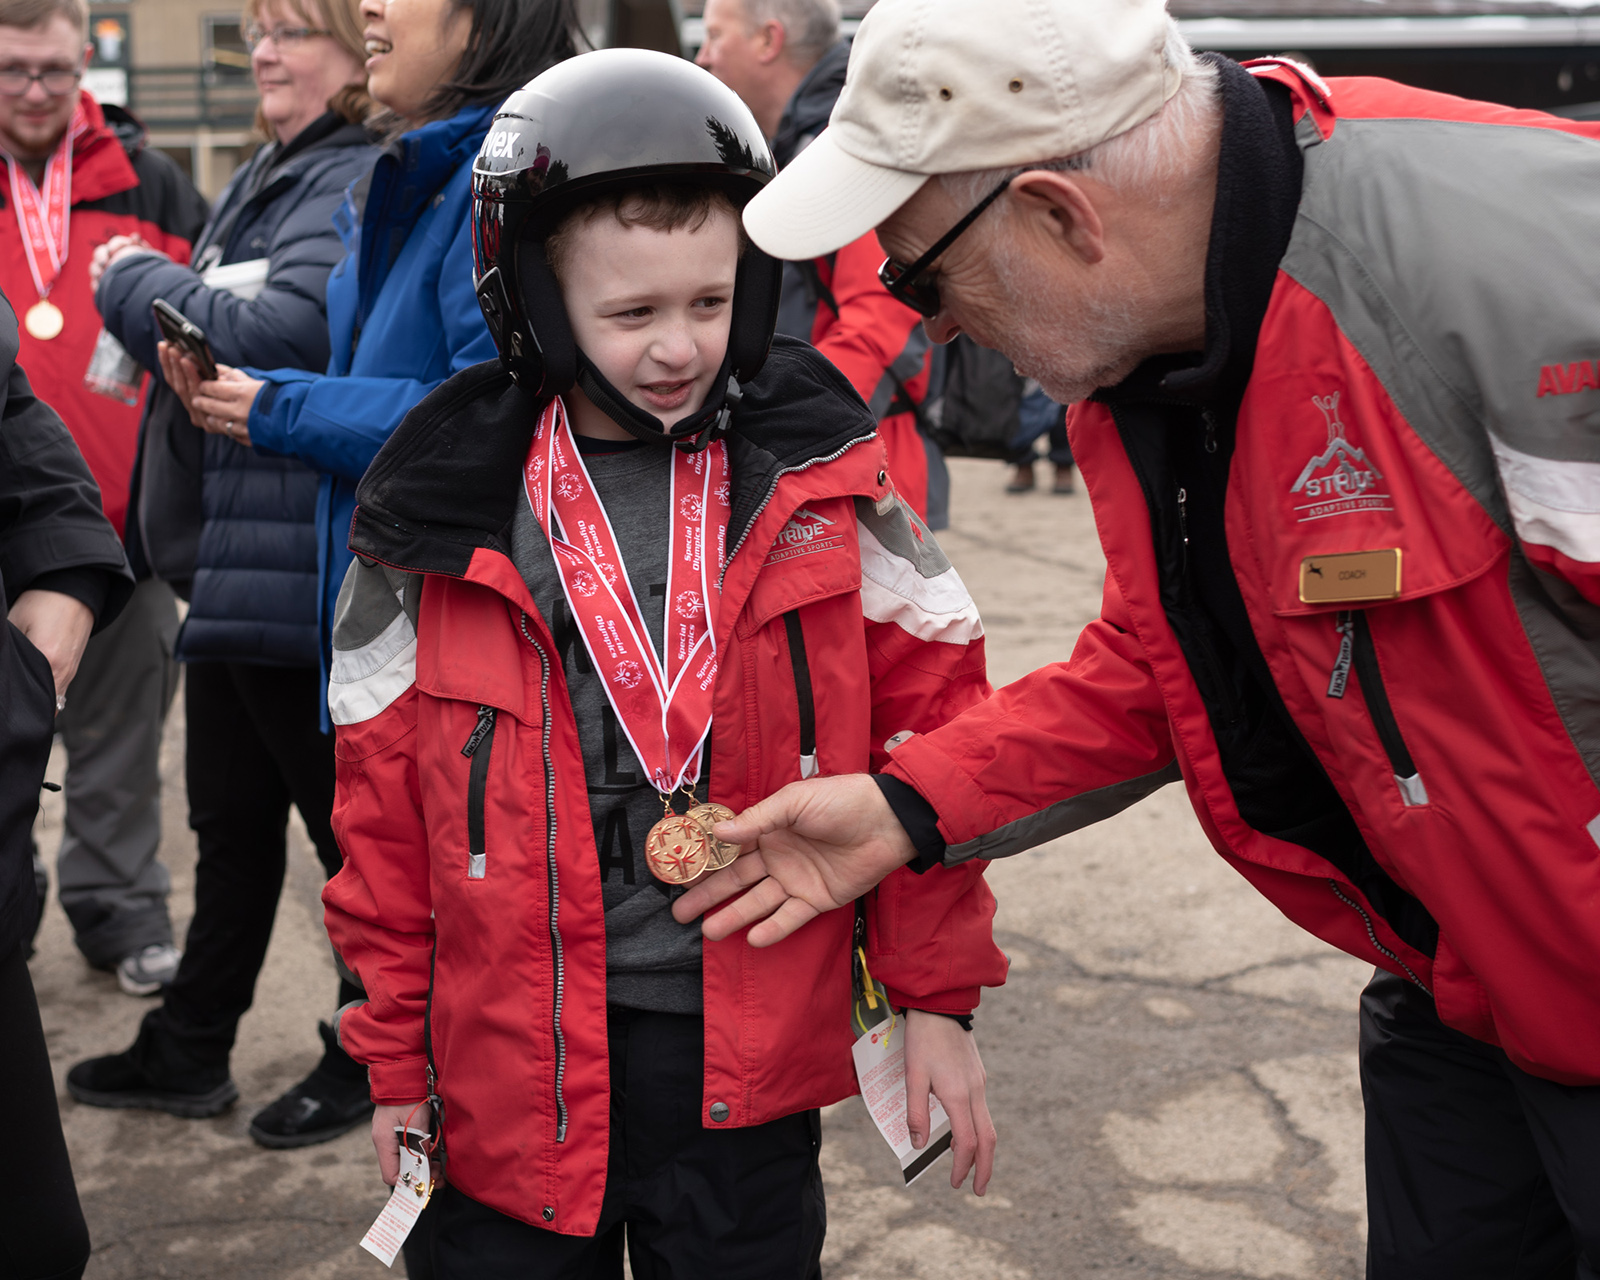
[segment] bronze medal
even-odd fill
[[[645,852],[647,864],[655,878],[670,884],[686,884],[700,876],[707,868],[711,850],[711,841],[700,824],[688,817],[669,814],[655,824],[648,833]]]
[[[31,337],[43,341],[48,341],[58,336],[64,328],[64,317],[62,311],[54,304],[47,299],[42,299],[27,310],[24,317],[24,326]]]
[[[707,802],[691,807],[686,816],[700,825],[706,836],[708,847],[707,869],[712,871],[719,870],[731,864],[739,855],[741,847],[737,844],[717,839],[712,830],[714,824],[732,819],[735,815],[727,806],[713,802]]]

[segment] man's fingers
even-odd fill
[[[769,917],[753,927],[748,935],[751,945],[757,948],[765,948],[783,940],[820,914],[818,909],[802,899],[790,896]]]
[[[732,819],[716,824],[714,829],[717,838],[747,846],[755,844],[759,837],[781,827],[793,826],[802,807],[805,790],[804,784],[791,783],[765,799],[747,808]]]
[[[764,919],[783,905],[788,896],[780,883],[770,878],[764,879],[742,896],[735,899],[727,906],[704,920],[702,930],[704,937],[712,941],[720,941],[748,926]]]
[[[679,923],[687,924],[710,909],[764,878],[766,871],[760,852],[739,857],[729,866],[698,881],[672,904],[672,913]]]
[[[928,1074],[920,1064],[920,1059],[914,1059],[908,1054],[905,1065],[905,1084],[907,1104],[907,1125],[913,1147],[919,1151],[927,1144],[930,1128],[930,1114],[929,1097],[931,1086]]]

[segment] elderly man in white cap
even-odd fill
[[[831,125],[745,212],[755,243],[784,258],[812,258],[877,227],[887,288],[919,309],[935,342],[961,331],[1003,351],[1063,403],[1109,565],[1102,616],[1085,628],[1070,659],[1031,674],[940,729],[899,743],[887,772],[797,782],[718,830],[752,851],[678,903],[681,919],[749,890],[706,922],[713,939],[746,925],[759,946],[858,896],[894,867],[1007,856],[1099,819],[1180,778],[1215,849],[1295,922],[1378,968],[1360,1004],[1372,1278],[1600,1275],[1600,366],[1600,218],[1600,128],[1365,79],[1330,82],[1283,59],[1242,66],[1191,53],[1156,0],[881,0],[862,24]],[[937,576],[920,585],[918,634],[937,635],[945,609]]]

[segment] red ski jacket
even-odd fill
[[[1291,237],[1276,274],[1240,407],[1224,505],[1226,550],[1253,633],[1285,708],[1345,804],[1377,866],[1366,877],[1243,821],[1198,679],[1170,624],[1150,503],[1115,408],[1095,401],[1076,406],[1068,423],[1109,566],[1102,616],[1084,630],[1069,661],[1036,671],[950,724],[906,744],[887,768],[937,809],[948,863],[1008,854],[1115,812],[1180,771],[1198,817],[1217,850],[1290,918],[1333,945],[1427,987],[1447,1025],[1502,1047],[1520,1068],[1566,1084],[1600,1084],[1600,349],[1591,263],[1600,259],[1600,128],[1366,79],[1321,80],[1287,63],[1252,68],[1291,91],[1304,176]],[[1415,945],[1357,880],[1415,899],[1437,925],[1437,943]]]
[[[362,480],[351,542],[359,558],[346,581],[336,621],[329,704],[337,729],[338,789],[333,822],[346,863],[324,892],[331,940],[369,996],[340,1017],[341,1043],[370,1069],[373,1099],[394,1105],[440,1095],[449,1179],[472,1197],[516,1218],[571,1235],[594,1233],[605,1183],[609,1109],[604,915],[583,762],[556,648],[505,541],[538,408],[494,365],[480,365],[446,382],[411,413]],[[930,728],[986,696],[980,623],[968,594],[932,538],[893,495],[872,421],[840,374],[804,344],[780,337],[761,376],[746,388],[730,441],[733,507],[720,627],[708,796],[738,810],[803,775],[880,768],[893,733]],[[851,1094],[851,913],[839,912],[772,949],[753,950],[741,935],[703,949],[706,1084],[699,1108],[707,1127],[754,1125]],[[993,901],[976,863],[923,881],[903,871],[866,901],[869,966],[897,1004],[963,1014],[1006,972],[991,936]],[[469,760],[462,746],[487,723]]]
[[[71,212],[67,259],[50,295],[65,317],[62,333],[49,340],[38,340],[21,327],[18,359],[38,395],[55,409],[70,430],[99,486],[106,514],[121,535],[123,529],[143,398],[130,406],[87,389],[83,379],[102,326],[89,282],[88,267],[95,248],[117,235],[137,235],[178,263],[185,263],[208,212],[205,201],[165,154],[145,148],[145,128],[129,114],[116,106],[103,108],[86,91],[81,96],[90,124],[72,150]],[[5,175],[0,164],[0,287],[21,319],[38,299]]]

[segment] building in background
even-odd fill
[[[1168,0],[1191,44],[1241,59],[1286,53],[1298,55],[1326,76],[1371,75],[1390,78],[1422,88],[1586,118],[1600,117],[1600,0],[1327,0]],[[682,43],[687,54],[697,50],[703,38],[702,0],[683,0]],[[871,2],[843,0],[844,29],[852,32]]]
[[[168,153],[189,173],[206,197],[214,199],[237,167],[261,141],[253,129],[257,100],[241,26],[241,6],[205,0],[91,0],[91,39],[95,48],[86,86],[102,100],[126,106],[148,126],[151,144]],[[580,21],[591,42],[598,46],[618,44],[680,52],[677,33],[683,17],[676,0],[579,0]]]

